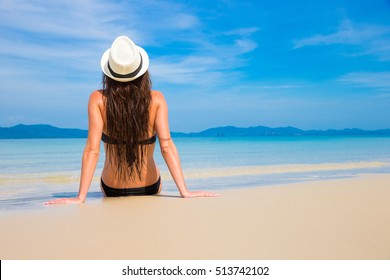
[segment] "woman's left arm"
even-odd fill
[[[102,102],[102,97],[100,92],[96,91],[91,94],[88,105],[88,117],[89,121],[88,136],[85,148],[83,153],[79,191],[77,198],[61,198],[49,201],[44,204],[48,204],[77,203],[82,203],[85,201],[90,185],[92,181],[99,157],[100,149],[100,141],[103,129],[103,118],[99,107],[99,103]]]

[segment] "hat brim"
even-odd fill
[[[138,46],[136,46],[138,49],[142,58],[142,65],[141,69],[137,75],[131,78],[118,78],[113,76],[108,68],[108,64],[110,49],[106,50],[102,56],[101,61],[101,68],[104,74],[114,80],[121,82],[127,82],[132,81],[143,75],[148,69],[149,67],[149,59],[148,55],[144,49]]]

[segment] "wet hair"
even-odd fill
[[[148,70],[143,75],[132,81],[128,82],[118,82],[103,74],[103,95],[105,98],[105,102],[107,126],[107,135],[117,140],[120,144],[107,144],[107,154],[109,155],[110,163],[116,166],[117,177],[126,181],[130,179],[134,180],[136,175],[141,180],[141,173],[147,150],[147,145],[140,145],[140,141],[147,139],[149,136],[149,112],[151,101],[151,82]]]

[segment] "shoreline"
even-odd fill
[[[356,161],[358,162],[303,164],[290,164],[259,166],[232,166],[205,168],[185,168],[185,175],[187,183],[192,190],[204,189],[217,192],[241,189],[250,189],[262,187],[270,187],[328,180],[351,178],[373,174],[389,174],[390,162],[384,161]],[[79,180],[79,170],[71,171],[10,174],[0,174],[0,217],[13,212],[35,211],[41,209],[44,202],[58,197],[73,197],[77,195]],[[100,189],[100,169],[98,169],[93,179],[88,196],[89,202],[101,202],[104,198]],[[177,189],[168,170],[163,165],[160,171],[164,186],[162,192],[169,195],[177,194]]]
[[[221,197],[207,198],[181,199],[176,195],[164,194],[148,197],[105,198],[101,201],[87,201],[82,205],[59,205],[28,212],[13,212],[0,216],[0,259],[7,259],[164,259],[332,259],[390,259],[390,205],[388,201],[390,189],[387,185],[390,180],[390,174],[365,174],[350,178],[324,180],[223,191]]]

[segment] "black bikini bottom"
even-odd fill
[[[109,197],[130,196],[131,196],[153,195],[158,193],[160,186],[161,177],[159,177],[158,181],[152,185],[143,187],[127,188],[119,189],[121,188],[114,188],[110,187],[104,183],[102,179],[101,180],[101,185],[103,189],[106,196]]]

